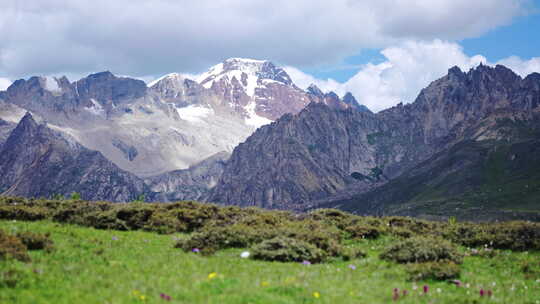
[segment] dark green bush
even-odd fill
[[[9,205],[7,206],[0,206],[0,219],[22,220],[27,221],[31,221],[42,220],[48,217],[48,210],[44,208],[36,207],[31,207],[23,205]]]
[[[144,227],[144,230],[157,232],[163,234],[168,234],[176,232],[184,232],[188,230],[186,223],[181,222],[175,217],[171,215],[169,210],[157,209],[159,210],[154,211],[147,221]]]
[[[175,246],[176,248],[180,248],[186,251],[190,251],[195,248],[209,252],[214,252],[217,250],[228,248],[244,248],[248,247],[252,244],[257,243],[269,237],[270,230],[260,230],[247,226],[239,224],[220,227],[209,227],[194,233],[188,239],[179,241]]]
[[[433,262],[448,260],[458,264],[462,263],[463,256],[458,251],[455,245],[442,239],[427,237],[415,237],[403,240],[402,240],[395,243],[386,248],[380,255],[382,259],[394,261],[400,263],[410,263]]]
[[[19,270],[15,269],[11,269],[4,271],[0,271],[0,288],[5,287],[10,288],[14,288],[18,286],[26,277],[25,273]]]
[[[155,209],[143,203],[132,203],[125,206],[121,206],[124,208],[118,208],[118,211],[116,213],[116,218],[124,222],[127,227],[131,230],[137,230],[141,229],[146,226],[149,219],[152,215]]]
[[[540,250],[540,224],[528,222],[504,222],[506,223],[483,224],[462,224],[457,227],[455,233],[450,235],[453,241],[469,247],[486,247],[500,249],[508,249],[516,251],[536,250]]]
[[[353,221],[358,217],[348,213],[335,209],[318,209],[309,213],[309,218],[314,219],[312,220],[318,221],[335,226],[340,229],[345,229],[345,227],[350,226]]]
[[[6,233],[2,230],[0,230],[0,260],[15,259],[24,262],[29,262],[30,258],[27,252],[27,247],[22,243],[20,239],[15,236],[10,235]]]
[[[406,268],[410,280],[418,281],[431,279],[432,280],[446,280],[459,278],[460,272],[460,266],[450,261],[442,261],[440,262],[434,262],[418,263],[408,264]]]
[[[345,231],[348,232],[353,239],[376,239],[382,234],[381,229],[374,226],[357,223],[357,224],[352,225],[345,228]]]
[[[20,239],[22,243],[26,246],[28,250],[39,250],[52,251],[54,248],[54,244],[49,235],[47,234],[42,234],[30,232],[22,232],[16,234],[16,237]]]
[[[341,250],[341,253],[340,253],[343,260],[346,261],[357,259],[364,258],[367,256],[365,252],[358,248],[346,248],[346,247]]]
[[[253,258],[255,259],[269,261],[292,262],[298,262],[307,261],[314,263],[322,262],[326,257],[324,251],[309,243],[299,240],[280,236],[269,240],[266,240],[252,247]]]
[[[416,234],[412,231],[406,228],[398,227],[392,227],[389,231],[390,234],[397,237],[402,238],[409,238],[415,235]]]

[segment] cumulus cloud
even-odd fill
[[[534,72],[540,72],[540,57],[536,57],[526,60],[520,58],[516,56],[512,56],[501,60],[496,63],[501,64],[506,66],[513,70],[517,73],[524,77]]]
[[[12,81],[6,78],[1,78],[0,76],[0,91],[6,90],[12,83]]]
[[[300,86],[304,88],[313,82],[327,92],[332,90],[339,94],[349,91],[355,95],[360,103],[364,104],[373,111],[379,111],[395,105],[400,102],[408,103],[414,101],[419,92],[431,82],[445,75],[450,67],[457,66],[466,71],[482,63],[491,65],[496,64],[502,64],[512,69],[523,77],[533,72],[540,72],[540,57],[524,60],[517,57],[510,57],[494,63],[489,63],[483,55],[467,56],[459,44],[440,40],[431,41],[408,41],[397,46],[385,48],[381,52],[386,59],[382,62],[377,64],[369,63],[361,67],[355,75],[343,84],[331,79],[320,80],[293,68],[286,68],[293,80]]]
[[[337,0],[333,1],[295,0],[256,1],[250,0],[211,0],[189,1],[157,0],[93,0],[47,0],[2,0],[0,7],[0,73],[14,79],[39,74],[85,74],[92,71],[109,70],[115,73],[142,77],[173,72],[198,73],[210,65],[229,57],[247,57],[267,59],[289,65],[303,67],[335,62],[356,53],[363,48],[384,48],[407,40],[434,39],[454,40],[477,36],[496,27],[511,22],[512,18],[522,14],[528,0],[426,0],[404,1],[386,0],[368,1]]]

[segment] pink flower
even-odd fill
[[[454,283],[457,287],[461,287],[462,283],[460,280],[453,280],[452,283]]]
[[[163,300],[170,301],[171,301],[172,298],[170,298],[172,297],[163,293],[161,293],[160,296]]]
[[[482,289],[480,289],[480,293],[479,291],[481,297],[483,297],[485,295],[485,291]]]
[[[356,266],[351,264],[347,266],[352,270],[356,270]]]
[[[301,263],[304,265],[311,265],[311,262],[306,260],[305,260]]]
[[[201,250],[197,248],[193,248],[192,251],[192,252],[197,253],[201,252],[199,251]]]
[[[394,288],[393,291],[393,300],[396,301],[399,299],[399,290],[398,288]]]
[[[428,293],[429,289],[429,286],[428,285],[424,285],[423,287],[423,291],[424,293]]]

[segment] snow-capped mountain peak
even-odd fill
[[[214,82],[224,79],[228,82],[232,82],[234,78],[243,88],[246,95],[253,97],[255,94],[255,89],[270,82],[276,82],[287,85],[292,85],[292,81],[286,72],[269,61],[243,58],[230,58],[214,66],[197,78],[197,81],[206,88],[211,88]]]
[[[163,76],[148,83],[147,86],[149,88],[154,86],[163,80],[176,81],[180,82],[184,80],[184,78],[181,74],[177,73],[171,73]]]

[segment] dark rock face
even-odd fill
[[[79,96],[83,99],[88,99],[92,98],[100,102],[104,106],[108,104],[116,105],[120,105],[124,102],[143,97],[145,95],[147,87],[144,81],[130,78],[116,77],[110,72],[106,71],[90,75],[74,83],[74,85]]]
[[[46,196],[51,196],[55,194],[68,195],[72,192],[79,192],[82,198],[91,200],[131,201],[141,194],[151,195],[142,180],[131,174],[120,169],[102,156],[99,152],[86,149],[74,141],[50,129],[44,124],[38,124],[29,113],[28,113],[15,128],[3,146],[0,155],[0,187],[2,195],[9,195],[33,197]]]
[[[16,125],[7,121],[0,119],[0,151],[2,147],[2,146],[9,136],[11,132],[16,126]]]
[[[113,143],[112,141],[113,146],[117,148],[124,154],[125,158],[129,160],[129,161],[133,161],[138,154],[138,152],[136,148],[132,146],[125,144],[125,143],[118,139],[113,139]]]
[[[187,169],[174,171],[146,179],[145,181],[150,187],[153,192],[159,193],[157,199],[161,201],[199,200],[205,200],[211,188],[214,187],[222,173],[229,155],[228,153],[223,152],[212,156],[199,163],[194,165]]]
[[[523,80],[504,66],[480,66],[466,73],[456,68],[450,69],[448,75],[432,83],[421,92],[413,104],[400,105],[376,114],[331,108],[321,103],[310,105],[297,116],[286,115],[271,125],[260,129],[235,149],[217,186],[213,189],[210,201],[228,204],[253,205],[272,208],[289,209],[304,209],[314,207],[334,195],[349,197],[380,187],[390,180],[394,180],[421,163],[463,141],[505,141],[522,138],[523,128],[500,126],[502,120],[518,121],[527,128],[536,125],[540,110],[538,106],[540,95],[538,76],[534,74]],[[315,98],[322,98],[313,86],[310,91]],[[464,165],[453,169],[459,170],[468,166]]]
[[[119,105],[129,103],[144,96],[146,92],[146,85],[143,81],[129,78],[116,77],[111,72],[101,72],[89,76],[71,84],[66,77],[56,78],[32,77],[27,80],[17,80],[10,86],[4,94],[4,100],[28,110],[39,113],[45,117],[54,113],[62,113],[66,115],[72,114],[83,107],[89,107],[93,105],[93,100],[99,104],[108,111]]]

